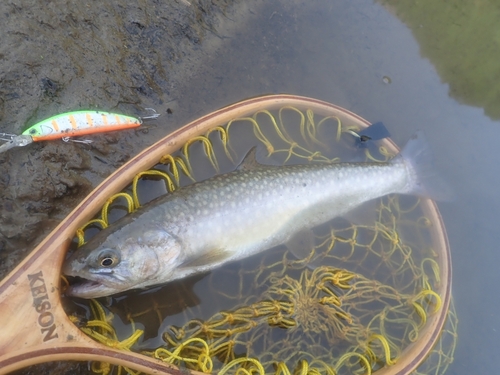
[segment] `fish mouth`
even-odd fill
[[[115,294],[119,292],[118,290],[109,287],[99,281],[86,279],[78,276],[66,276],[69,283],[69,285],[64,293],[66,296],[73,297],[83,298],[87,299],[108,296],[111,294]]]

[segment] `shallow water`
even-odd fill
[[[500,282],[496,266],[500,261],[497,249],[499,200],[496,195],[500,177],[495,171],[500,157],[497,151],[498,104],[498,34],[493,25],[499,25],[498,7],[493,1],[469,2],[458,0],[441,2],[441,8],[435,9],[432,0],[420,2],[418,7],[406,2],[354,0],[349,2],[319,0],[307,2],[284,1],[251,1],[228,7],[196,46],[195,51],[183,54],[174,62],[169,62],[168,69],[176,70],[176,63],[196,66],[172,84],[166,83],[160,72],[145,76],[135,76],[130,86],[149,80],[158,84],[150,95],[144,95],[150,86],[145,85],[142,90],[122,89],[111,84],[123,66],[116,67],[112,59],[99,64],[80,61],[87,71],[84,78],[106,65],[107,90],[96,91],[101,95],[81,94],[80,75],[64,91],[64,97],[59,97],[50,84],[44,86],[43,96],[33,99],[28,85],[15,95],[2,86],[2,131],[17,131],[20,125],[39,113],[103,104],[112,107],[124,99],[154,106],[163,113],[173,107],[174,116],[167,116],[147,134],[107,139],[106,147],[115,147],[125,155],[134,153],[170,130],[214,109],[251,96],[281,92],[310,96],[340,105],[372,121],[384,121],[397,144],[402,145],[417,128],[425,131],[434,151],[437,165],[455,190],[456,201],[439,204],[450,240],[454,268],[453,291],[459,319],[459,338],[454,362],[448,370],[449,374],[495,373],[496,367],[492,359],[500,345],[498,312],[500,308],[494,287]],[[93,158],[93,170],[84,174],[93,186],[123,160],[112,154],[101,152],[96,156],[112,159],[101,169]],[[145,3],[127,21],[147,24],[155,14],[154,4]],[[148,59],[142,66],[139,59],[133,61],[144,71],[161,62],[156,53],[162,46],[153,45],[141,51]],[[55,80],[64,81],[65,68],[51,76],[51,66],[40,60],[42,71]],[[63,146],[46,156],[50,162],[54,154],[71,151],[75,147]],[[24,69],[12,69],[11,81],[15,82]],[[151,29],[150,42],[159,43],[161,34],[155,38]],[[101,35],[111,45],[113,35]],[[38,92],[38,81],[33,82],[33,91]],[[11,168],[22,168],[9,160]],[[137,30],[135,39],[141,40],[141,33]],[[76,202],[69,200],[64,203],[69,207]]]

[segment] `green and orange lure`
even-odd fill
[[[21,135],[17,135],[5,133],[0,133],[0,139],[7,142],[0,146],[0,153],[5,151],[13,147],[18,147],[25,146],[33,142],[60,139],[67,141],[72,137],[76,137],[84,135],[135,128],[140,126],[145,119],[155,119],[160,115],[150,108],[146,110],[153,111],[152,115],[141,117],[135,117],[119,114],[101,111],[77,111],[60,114],[41,121],[33,125],[24,131]],[[86,140],[81,142],[88,143],[92,141]]]

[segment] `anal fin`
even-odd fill
[[[376,225],[377,217],[377,200],[370,200],[365,202],[346,213],[341,216],[353,224],[372,227]]]

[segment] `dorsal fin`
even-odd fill
[[[253,170],[260,167],[262,165],[257,162],[256,156],[257,152],[257,147],[255,146],[250,149],[236,169],[240,171],[244,171]]]

